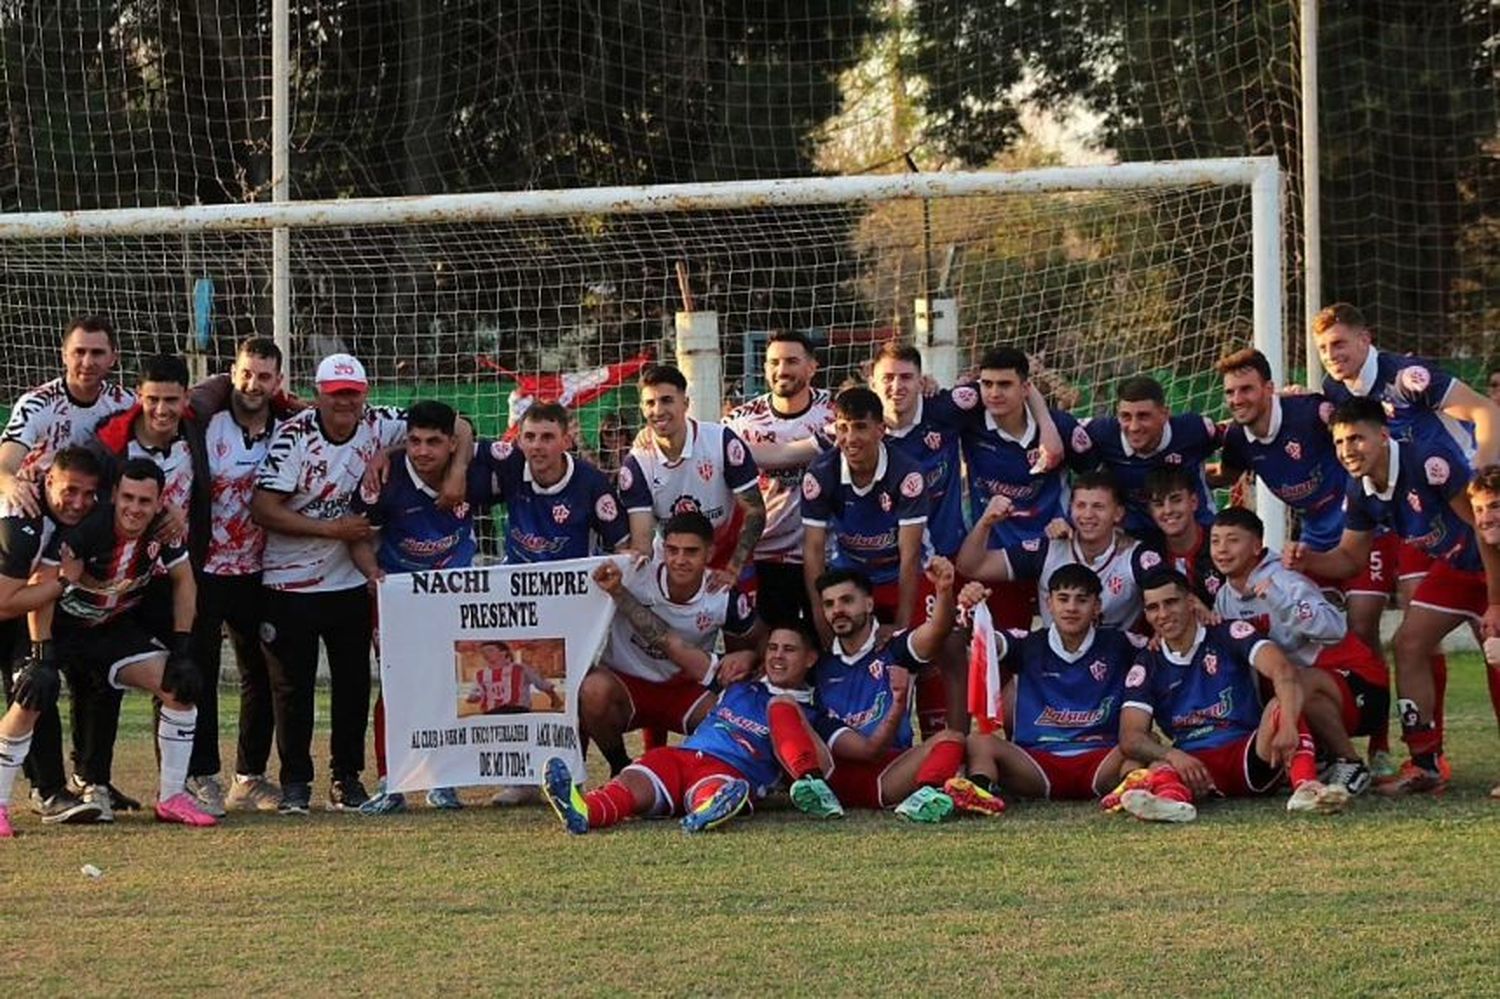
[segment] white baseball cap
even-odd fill
[[[368,385],[365,369],[361,362],[351,355],[344,353],[337,353],[325,357],[320,363],[316,372],[315,381],[319,389],[331,392],[343,390],[365,391]]]

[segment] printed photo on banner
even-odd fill
[[[566,648],[565,639],[498,639],[460,640],[453,643],[459,693],[457,716],[515,714],[529,712],[561,712],[565,710]]]

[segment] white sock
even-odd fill
[[[29,752],[32,739],[31,733],[18,737],[0,736],[0,807],[5,807],[9,804],[15,781]]]
[[[160,781],[159,800],[164,801],[183,792],[190,760],[196,725],[197,707],[189,707],[183,710],[171,709],[163,706],[160,711],[157,736],[160,758]]]

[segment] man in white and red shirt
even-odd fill
[[[328,656],[331,684],[331,783],[329,804],[334,810],[356,809],[369,798],[358,776],[363,769],[371,690],[369,659],[373,622],[366,580],[350,556],[349,543],[373,538],[374,529],[366,518],[348,511],[368,464],[379,451],[402,442],[406,428],[404,414],[391,408],[367,406],[368,382],[363,364],[347,353],[324,357],[316,372],[317,404],[280,423],[273,432],[251,503],[252,518],[266,530],[262,577],[266,600],[260,634],[272,683],[274,716],[282,786],[280,812],[306,815],[311,799],[314,688],[320,639]],[[473,446],[472,429],[464,423],[460,444],[442,491],[450,503],[461,501]]]
[[[819,365],[812,342],[800,331],[777,331],[767,342],[764,369],[769,391],[734,409],[724,421],[746,443],[759,468],[759,485],[766,512],[766,524],[753,553],[755,576],[743,583],[755,593],[757,614],[770,625],[800,620],[811,623],[814,618],[803,581],[801,503],[802,478],[818,450],[810,448],[799,461],[788,463],[778,455],[787,444],[810,440],[833,422],[832,393],[810,385]]]
[[[688,418],[687,380],[678,369],[663,364],[647,367],[640,378],[640,404],[647,424],[619,472],[618,487],[630,519],[632,547],[643,553],[651,551],[656,524],[676,514],[695,510],[709,519],[716,536],[710,558],[712,589],[723,589],[735,583],[759,541],[766,522],[766,508],[757,484],[758,472],[755,461],[739,436],[722,424]]]
[[[478,706],[480,711],[487,714],[512,714],[532,711],[530,691],[535,690],[548,696],[555,708],[561,708],[561,695],[554,683],[516,659],[508,643],[500,640],[486,640],[480,644],[479,650],[485,665],[476,670],[464,693],[467,701]]]

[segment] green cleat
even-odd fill
[[[573,780],[568,765],[562,759],[554,757],[548,760],[545,766],[544,794],[546,798],[570,834],[581,835],[589,831],[587,806],[582,794]]]
[[[822,777],[807,776],[797,780],[790,786],[790,796],[795,806],[804,813],[817,818],[839,818],[844,816],[844,809],[834,793]]]
[[[931,824],[941,822],[954,811],[954,802],[949,796],[929,786],[920,787],[894,809],[897,816],[911,821]]]

